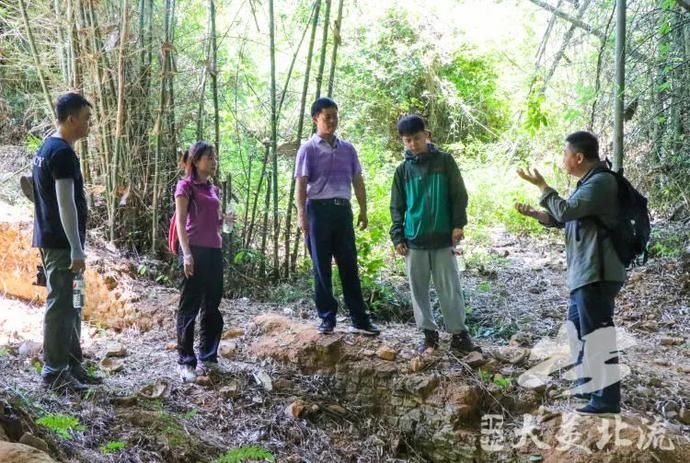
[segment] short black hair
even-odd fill
[[[70,115],[75,115],[84,107],[93,107],[89,101],[81,95],[73,92],[62,94],[57,100],[55,106],[56,113],[58,122],[65,122]]]
[[[400,136],[409,136],[426,130],[426,126],[423,118],[417,115],[412,114],[404,116],[398,121],[397,125],[397,129]]]
[[[338,106],[334,100],[328,97],[322,97],[314,101],[311,107],[311,117],[317,117],[319,113],[325,109],[330,108],[334,108],[338,111]]]
[[[571,148],[574,153],[582,153],[587,160],[599,160],[599,145],[597,137],[592,133],[585,131],[579,131],[571,134],[566,137],[566,142],[570,144]]]

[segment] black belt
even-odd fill
[[[309,201],[316,204],[332,205],[339,206],[350,206],[350,200],[342,198],[329,198],[327,199],[310,199]]]

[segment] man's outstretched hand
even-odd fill
[[[548,187],[548,186],[544,178],[541,174],[536,168],[530,169],[529,168],[525,169],[520,168],[517,171],[518,176],[543,190]]]

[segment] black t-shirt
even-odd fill
[[[71,249],[61,223],[55,187],[55,181],[61,179],[72,179],[74,183],[74,198],[77,211],[79,235],[83,247],[85,242],[87,213],[87,206],[79,158],[71,147],[65,140],[55,137],[47,137],[34,158],[32,174],[35,210],[33,236],[33,247],[48,248]]]

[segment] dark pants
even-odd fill
[[[191,246],[194,263],[194,274],[189,278],[183,277],[180,287],[181,293],[177,317],[177,349],[179,357],[178,363],[196,366],[197,358],[194,349],[194,338],[195,320],[200,311],[200,353],[198,361],[217,362],[217,352],[223,329],[223,318],[218,308],[221,301],[223,290],[223,262],[221,249]]]
[[[353,325],[367,324],[369,320],[364,302],[358,273],[357,256],[353,223],[353,215],[349,200],[308,200],[307,205],[309,228],[307,244],[313,264],[315,303],[319,316],[323,320],[335,323],[338,303],[333,295],[332,284],[332,261],[334,257],[338,267],[345,303],[349,311]]]
[[[568,320],[575,325],[578,340],[583,341],[578,352],[576,365],[580,366],[581,376],[577,382],[587,388],[586,378],[592,378],[592,386],[605,378],[617,379],[610,385],[592,392],[591,405],[598,408],[617,409],[620,405],[620,387],[618,363],[618,357],[616,353],[616,343],[613,318],[615,299],[623,284],[619,282],[596,282],[577,289],[571,292],[570,296]]]
[[[80,345],[81,323],[81,309],[73,307],[72,294],[72,284],[74,275],[69,269],[71,262],[70,249],[42,249],[41,253],[47,281],[47,291],[46,308],[44,316],[44,338],[43,343],[44,365],[42,371],[42,376],[57,374],[69,367],[81,364],[83,359]]]

